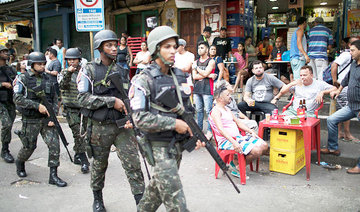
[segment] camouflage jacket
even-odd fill
[[[66,68],[61,71],[59,84],[62,96],[62,102],[66,107],[75,108],[80,108],[79,101],[78,103],[77,97],[79,93],[77,89],[77,85],[76,80],[79,72],[77,69],[75,72],[71,72]]]
[[[97,66],[98,69],[96,71],[92,62],[89,62],[79,73],[77,80],[79,94],[78,96],[78,100],[81,107],[91,110],[96,110],[100,108],[105,106],[108,108],[113,108],[115,103],[115,96],[110,96],[94,95],[94,89],[95,71],[107,72],[108,66],[103,65],[100,58],[95,58],[94,62]],[[129,75],[126,73],[122,73],[125,69],[121,69],[119,65],[114,64],[110,72],[110,74],[113,72],[119,72],[124,75]],[[128,89],[128,83],[126,88],[124,83],[124,88]]]

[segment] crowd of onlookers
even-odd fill
[[[247,112],[259,112],[263,114],[271,114],[277,107],[277,103],[282,95],[291,92],[293,104],[283,114],[296,116],[300,101],[306,99],[307,117],[316,117],[315,111],[324,100],[324,95],[329,95],[336,98],[336,103],[331,100],[332,104],[336,104],[337,111],[329,116],[327,122],[329,134],[328,139],[328,148],[322,149],[320,153],[327,154],[340,155],[338,144],[338,138],[347,141],[360,142],[350,132],[350,119],[354,117],[360,118],[360,80],[359,76],[360,52],[360,43],[356,37],[344,38],[341,44],[340,55],[334,58],[335,46],[331,31],[324,25],[324,21],[320,16],[314,20],[313,27],[309,28],[306,18],[302,17],[297,20],[298,27],[291,36],[290,50],[286,49],[285,39],[272,33],[269,37],[265,37],[254,45],[253,37],[245,37],[245,43],[238,43],[236,51],[231,48],[231,40],[227,36],[227,27],[221,27],[219,36],[214,38],[210,46],[212,30],[208,25],[203,29],[203,33],[198,36],[195,54],[186,50],[187,41],[183,39],[178,39],[178,48],[175,57],[175,67],[188,74],[188,82],[192,88],[192,98],[196,113],[197,123],[206,133],[207,138],[212,138],[214,134],[218,142],[219,148],[232,149],[248,154],[254,148],[253,156],[258,156],[266,152],[267,145],[257,135],[257,123],[247,117]],[[136,75],[149,66],[151,59],[146,42],[141,42],[141,50],[134,55],[131,49],[127,44],[128,35],[124,33],[119,40],[118,52],[116,62],[123,68],[129,70],[132,66],[137,65]],[[56,85],[59,72],[67,65],[64,57],[66,52],[61,39],[55,39],[54,43],[48,48],[45,55],[47,60],[45,71],[53,80]],[[28,69],[25,55],[22,61],[17,64],[17,71],[23,73]],[[243,100],[235,101],[231,96],[232,92],[237,92],[239,85],[243,92]],[[331,68],[332,84],[323,81],[323,73],[327,68]],[[289,65],[285,63],[279,64],[265,63],[282,58],[289,61]],[[360,160],[358,166],[347,173],[360,173]],[[231,69],[225,62],[236,61],[235,69]],[[205,114],[208,118],[205,128],[203,125]],[[238,127],[247,135],[242,137]],[[84,66],[88,61],[84,58],[81,61]],[[15,57],[14,52],[10,52],[11,46],[8,52]],[[279,72],[280,80],[274,73]],[[57,85],[57,94],[59,90]]]

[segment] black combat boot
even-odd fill
[[[86,153],[79,153],[79,155],[81,162],[81,172],[84,174],[89,172],[89,164],[90,166],[88,159],[86,155]]]
[[[141,194],[138,194],[134,195],[134,198],[136,202],[136,205],[138,205],[143,196],[142,192]]]
[[[104,206],[102,194],[102,190],[97,190],[99,191],[93,191],[94,198],[93,207],[93,212],[106,212],[106,210]]]
[[[75,152],[74,159],[74,164],[81,165],[81,161],[80,154],[76,153]]]
[[[3,144],[1,152],[1,157],[6,161],[4,162],[10,163],[14,163],[14,159],[12,155],[10,154],[9,147],[9,143],[3,143]]]
[[[63,187],[67,186],[67,183],[61,179],[57,176],[57,167],[50,167],[50,173],[49,180],[49,184],[55,185],[59,187]]]
[[[26,177],[27,175],[25,169],[25,163],[24,161],[16,160],[16,163],[15,161],[17,170],[16,172],[19,177]]]

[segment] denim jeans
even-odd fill
[[[204,109],[205,108],[206,115],[209,117],[210,112],[212,108],[213,100],[213,96],[211,95],[207,95],[193,94],[195,106],[197,117],[197,122],[201,130],[202,128],[203,130]],[[208,125],[207,130],[207,132],[211,132],[211,128],[208,119],[207,121]]]
[[[327,118],[328,138],[328,149],[331,150],[337,150],[338,148],[338,124],[345,121],[349,120],[352,118],[356,117],[360,120],[359,110],[358,112],[351,110],[349,106],[346,106],[341,109],[337,111]]]
[[[117,64],[121,66],[121,67],[125,69],[129,69],[129,65],[128,67],[127,62],[117,62]]]
[[[294,80],[299,79],[300,79],[300,71],[301,67],[305,65],[306,61],[305,60],[301,60],[296,58],[294,58],[290,60],[291,68],[292,68],[293,76]]]

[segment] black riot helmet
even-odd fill
[[[44,54],[41,52],[33,52],[29,54],[28,59],[28,65],[30,66],[34,63],[46,63],[46,59]]]
[[[66,59],[81,59],[82,57],[81,58],[81,53],[78,48],[70,48],[66,51],[65,58]]]

